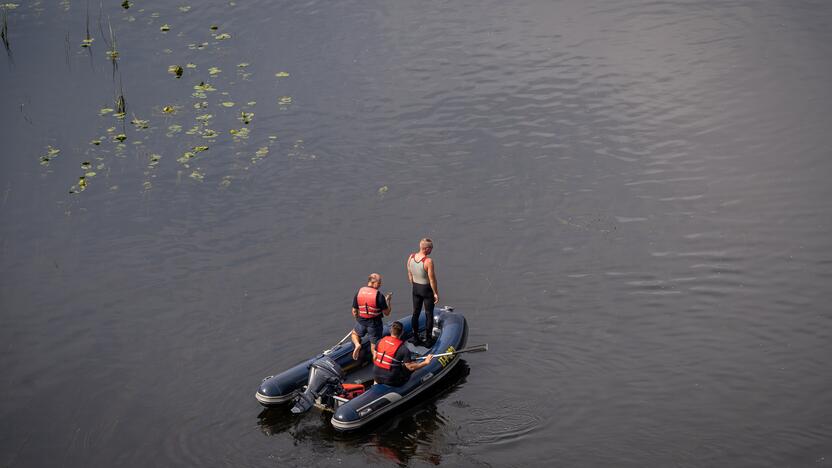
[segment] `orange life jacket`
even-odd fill
[[[379,367],[386,370],[390,370],[393,365],[401,365],[394,357],[399,348],[405,343],[401,340],[392,336],[386,336],[380,340],[376,346],[376,356],[374,360],[374,364]]]
[[[373,319],[381,316],[382,312],[377,306],[376,300],[378,291],[377,289],[366,286],[360,289],[357,295],[357,302],[360,318],[369,319]]]

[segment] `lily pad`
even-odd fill
[[[218,134],[217,132],[211,129],[205,129],[202,134],[203,138],[209,139],[211,138],[215,138]]]
[[[124,0],[121,5],[125,10],[130,8],[133,5],[132,2],[128,1],[129,0]]]
[[[186,68],[193,69],[197,68],[197,65],[193,63],[187,63],[186,66]]]
[[[168,72],[176,76],[177,80],[179,77],[180,79],[183,74],[183,68],[179,65],[170,65],[168,68]]]
[[[168,105],[169,106],[165,106],[162,108],[162,112],[166,114],[174,114],[176,111],[176,107]]]
[[[221,73],[222,70],[220,68],[216,67],[210,67],[208,71],[210,76],[215,76],[220,73]]]
[[[219,29],[219,26],[214,24],[213,23],[210,27],[211,30],[215,31]]]
[[[180,6],[179,9],[182,12],[189,12],[192,7],[187,5],[182,5],[184,6]]]
[[[225,107],[229,108],[234,106],[235,104],[235,103],[230,101],[226,101],[221,103],[222,106]]]
[[[237,119],[247,125],[251,122],[254,116],[254,113],[249,113],[242,111],[239,118]]]
[[[196,117],[195,119],[199,121],[206,122],[212,118],[214,116],[211,114],[204,114]]]
[[[250,132],[249,128],[245,127],[238,129],[232,129],[228,132],[237,140],[242,139],[247,139],[249,136]]]
[[[170,25],[166,24],[164,24],[160,27],[160,31],[164,32],[168,32],[170,29]]]
[[[99,139],[94,139],[90,141],[90,144],[98,146],[101,144],[101,140]]]
[[[237,65],[239,69],[240,68],[245,68],[249,66],[251,64],[243,62]]]
[[[124,142],[127,138],[127,136],[123,133],[119,133],[121,134],[118,134],[113,137],[114,139],[115,140],[119,142]]]
[[[182,130],[182,126],[177,124],[173,124],[168,127],[168,131],[166,135],[166,136],[171,137],[176,134],[181,132]]]
[[[93,41],[94,41],[94,38],[89,37],[87,38],[82,40],[81,45],[81,47],[87,48],[91,46]]]
[[[254,106],[256,105],[256,101],[250,101],[246,103],[248,104],[246,105],[250,106]]]
[[[204,82],[200,82],[199,84],[194,86],[194,90],[208,92],[216,91],[216,88],[215,88],[208,83]]]
[[[110,108],[103,108],[99,110],[99,115],[103,116],[108,114],[114,112],[114,109]]]
[[[275,74],[276,77],[281,78],[285,77],[289,77],[290,75],[289,73],[284,71],[280,71]]]
[[[202,182],[204,179],[204,173],[203,173],[198,170],[194,170],[190,175],[189,177],[195,180]]]
[[[148,120],[143,120],[136,118],[135,118],[130,122],[138,129],[147,129],[148,127]]]
[[[278,98],[278,103],[281,105],[287,105],[292,103],[292,101],[293,101],[291,96],[282,96]]]
[[[81,165],[81,169],[86,170],[88,170],[92,168],[92,164],[88,161],[84,161]]]
[[[216,40],[226,40],[231,38],[232,36],[228,33],[221,33],[214,36]]]

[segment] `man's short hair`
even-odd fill
[[[432,239],[428,238],[425,238],[421,239],[419,244],[420,248],[433,247],[433,243]]]
[[[368,283],[371,282],[376,282],[381,281],[381,275],[377,273],[370,273],[372,274],[368,275]]]
[[[398,321],[394,321],[390,326],[390,331],[391,335],[395,337],[399,337],[401,335],[403,328],[402,324]]]

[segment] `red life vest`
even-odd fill
[[[357,302],[360,318],[369,319],[373,319],[381,316],[382,312],[377,306],[376,300],[378,291],[377,289],[366,286],[358,290],[357,298]]]
[[[394,358],[396,353],[404,342],[396,337],[390,336],[386,336],[380,340],[376,346],[376,356],[374,360],[374,364],[379,367],[386,370],[390,370],[393,365],[400,365],[400,363]]]

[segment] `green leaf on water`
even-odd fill
[[[90,162],[88,161],[84,161],[81,165],[81,169],[86,170],[92,169],[91,168],[92,166]]]
[[[242,111],[241,110],[240,117],[237,118],[242,122],[247,125],[250,123],[254,116],[254,113],[249,113]]]
[[[90,144],[95,145],[97,146],[101,144],[101,140],[99,139],[94,139],[90,141]]]
[[[168,72],[176,76],[176,78],[180,78],[183,74],[183,68],[179,65],[170,65],[168,68]]]
[[[191,7],[192,6],[184,5],[179,7],[179,10],[183,12],[187,12],[190,11]]]
[[[275,73],[277,74],[274,75],[279,78],[288,77],[291,75],[287,72],[283,71]]]
[[[225,107],[229,108],[234,106],[235,104],[235,103],[230,101],[226,101],[221,103],[222,106]]]
[[[202,136],[207,139],[214,138],[219,134],[215,131],[211,129],[206,129],[205,131],[204,129]]]
[[[199,121],[206,122],[212,118],[214,116],[211,114],[204,114],[196,117],[195,119]]]
[[[103,116],[108,114],[114,112],[114,109],[110,108],[103,108],[99,110],[99,115]]]
[[[235,139],[236,140],[243,139],[247,139],[249,136],[250,132],[249,128],[245,127],[238,129],[232,129],[228,132],[231,133]]]
[[[292,97],[290,96],[282,96],[278,98],[278,103],[281,105],[287,105],[292,103]]]
[[[204,173],[201,172],[197,169],[192,172],[189,177],[200,182],[204,181]]]
[[[215,76],[220,73],[221,73],[222,70],[220,68],[216,67],[210,67],[208,71],[210,76]]]
[[[121,5],[125,10],[130,8],[132,6],[132,2],[128,1],[129,0],[124,0]]]
[[[164,24],[160,27],[160,31],[164,32],[168,32],[170,29],[171,28],[170,25],[166,24]]]
[[[221,33],[214,36],[216,40],[226,40],[231,38],[232,36],[228,33]]]
[[[192,148],[194,152],[201,152],[206,151],[210,148],[207,146],[196,146]]]
[[[162,112],[166,114],[174,114],[176,111],[176,107],[167,105],[169,106],[165,106],[162,108]]]
[[[136,118],[135,118],[130,122],[138,129],[147,129],[148,127],[148,120],[143,120]]]
[[[186,68],[193,69],[197,68],[197,65],[193,63],[187,63],[186,66]]]
[[[176,134],[181,132],[182,130],[182,126],[177,124],[173,124],[168,127],[168,131],[166,135],[166,136],[171,137]]]
[[[113,138],[119,142],[124,142],[127,138],[127,136],[123,133],[122,133],[115,135]]]
[[[124,119],[126,115],[126,113],[122,112],[117,112],[119,113],[114,113],[113,116],[118,119]]]
[[[237,65],[240,68],[245,68],[249,66],[251,64],[243,62]]]
[[[91,46],[93,41],[94,41],[94,38],[89,37],[87,38],[82,40],[81,44],[81,48],[82,47],[86,48]]]
[[[250,101],[246,103],[248,104],[246,105],[250,106],[254,106],[256,105],[256,101]]]
[[[92,171],[90,171],[85,173],[85,177],[92,177],[96,176],[96,172]]]
[[[218,30],[219,26],[214,24],[213,23],[210,27],[210,29],[214,31]]]
[[[208,83],[202,82],[200,82],[200,84],[194,86],[194,90],[208,92],[216,91],[216,88],[215,88]]]

